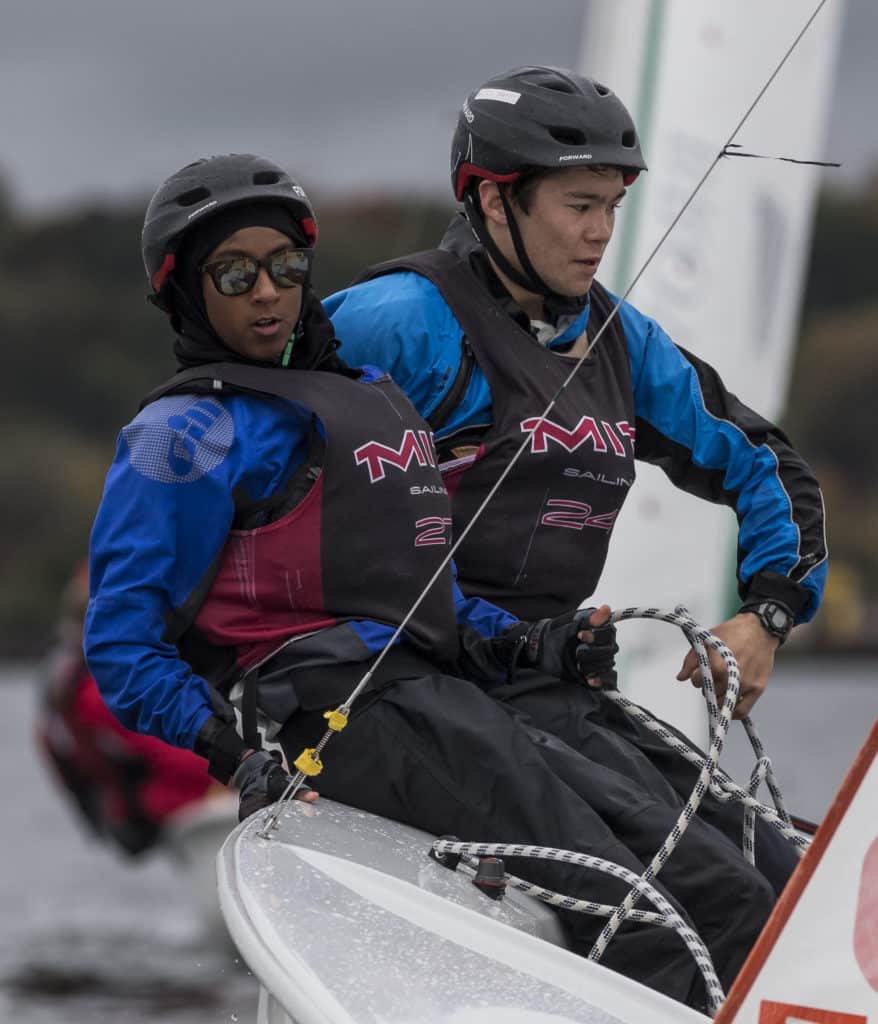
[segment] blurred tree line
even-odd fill
[[[878,650],[878,475],[875,471],[878,454],[878,422],[874,394],[878,373],[878,289],[875,282],[878,263],[878,172],[860,193],[822,193],[817,210],[805,295],[799,343],[784,424],[799,449],[806,455],[821,483],[826,504],[830,570],[824,607],[814,624],[815,640],[830,647]]]
[[[0,424],[4,441],[0,463],[0,493],[4,525],[0,555],[0,657],[41,654],[52,629],[61,590],[74,564],[86,551],[89,530],[119,429],[133,416],[142,395],[174,372],[169,331],[163,319],[147,302],[138,242],[146,198],[124,205],[85,208],[34,220],[18,217],[8,195],[0,187],[0,322],[4,355],[0,386]],[[873,281],[878,259],[878,180],[863,194],[823,194],[820,198],[806,292],[800,347],[785,426],[816,469],[826,491],[833,562],[830,613],[820,631],[823,640],[850,639],[852,620],[862,633],[861,608],[878,605],[878,479],[872,472],[876,420],[871,391],[878,374],[878,298]],[[318,294],[326,295],[348,283],[366,264],[436,244],[452,211],[448,204],[376,196],[343,203],[319,200],[321,237],[314,278]]]

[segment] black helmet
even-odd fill
[[[262,157],[246,154],[229,154],[201,159],[188,165],[168,178],[156,191],[147,208],[142,235],[142,253],[145,269],[155,297],[162,291],[174,266],[175,256],[183,236],[203,215],[216,213],[231,206],[262,201],[289,207],[312,247],[318,238],[315,213],[305,192],[282,168]]]
[[[472,178],[484,178],[501,182],[512,182],[527,168],[561,168],[569,166],[608,165],[622,167],[625,185],[629,184],[646,168],[633,120],[624,105],[608,87],[588,77],[552,67],[530,66],[517,68],[490,79],[465,99],[451,147],[451,182],[457,200],[462,200]]]

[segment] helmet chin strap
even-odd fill
[[[572,297],[554,291],[542,278],[534,267],[527,253],[518,223],[506,194],[506,189],[501,183],[498,187],[512,241],[521,269],[514,266],[501,251],[488,230],[480,205],[474,197],[474,189],[468,190],[464,197],[464,209],[476,236],[494,261],[508,278],[531,293],[542,295],[548,308],[559,313],[568,313],[580,311],[587,303],[587,295]]]
[[[545,286],[541,281],[539,285],[528,277],[520,270],[511,264],[499,248],[487,228],[480,206],[473,196],[473,191],[468,191],[464,197],[464,207],[467,218],[476,236],[493,260],[510,280],[529,291],[541,294],[545,294]],[[504,196],[504,207],[506,201]]]
[[[553,297],[558,294],[549,287],[535,269],[526,250],[518,223],[511,205],[508,199],[506,187],[500,185],[499,192],[507,220],[507,224],[517,257],[524,274],[523,276],[532,282],[530,290],[548,297]]]

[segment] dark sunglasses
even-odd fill
[[[200,266],[200,270],[210,276],[218,292],[225,296],[238,296],[249,292],[256,283],[260,270],[264,268],[274,284],[281,288],[289,288],[304,284],[310,273],[314,249],[289,247],[278,251],[261,260],[248,255],[236,255]]]

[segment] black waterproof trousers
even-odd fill
[[[532,724],[557,736],[574,749],[601,763],[611,765],[631,778],[655,779],[655,769],[680,798],[688,800],[700,771],[671,747],[598,691],[576,683],[563,683],[535,673],[521,673],[516,685],[491,691],[493,695],[527,717]],[[755,839],[756,865],[778,896],[798,863],[798,857],[793,847],[772,826],[757,817]],[[721,831],[740,849],[742,844],[744,809],[739,803],[723,803],[708,792],[699,807],[699,817]]]
[[[682,801],[645,759],[636,778],[576,751],[556,737],[529,724],[522,714],[483,693],[475,684],[446,675],[424,661],[422,675],[386,680],[381,689],[358,700],[347,728],[332,739],[324,754],[324,770],[314,784],[324,796],[412,825],[436,835],[452,834],[469,841],[527,843],[570,849],[611,860],[640,874],[675,823]],[[659,877],[659,886],[705,941],[725,988],[731,984],[775,901],[770,887],[724,835],[696,817]],[[703,984],[687,949],[674,932],[655,926],[626,924],[605,953],[603,964],[700,1010],[705,1007]],[[617,904],[626,896],[627,886],[610,876],[555,862],[509,859],[507,870],[557,891],[597,902]],[[322,736],[326,724],[319,710],[300,710],[289,719],[278,737],[290,762]],[[582,914],[561,912],[572,950],[586,955],[605,921]],[[334,668],[326,667],[327,690],[334,686]]]

